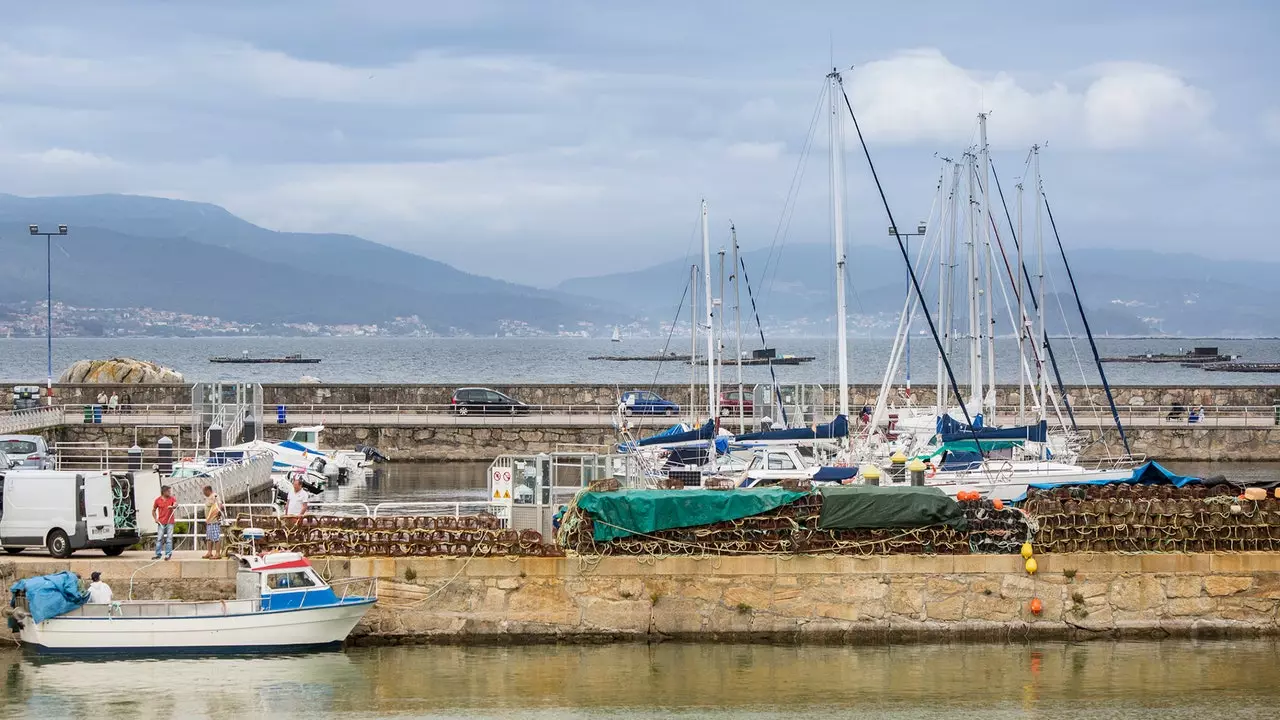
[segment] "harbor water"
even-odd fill
[[[1039,644],[859,647],[684,644],[584,646],[358,648],[336,653],[273,657],[82,661],[33,659],[16,650],[1,650],[0,718],[140,717],[145,718],[521,718],[730,718],[739,719],[920,718],[1170,720],[1216,718],[1274,718],[1280,701],[1280,643],[1261,641],[1088,642],[1081,644]]]
[[[636,338],[613,344],[606,338],[461,338],[309,337],[301,338],[54,338],[54,377],[77,360],[127,356],[156,362],[181,372],[188,382],[226,380],[292,384],[305,374],[332,383],[615,383],[633,385],[688,382],[691,370],[687,362],[613,362],[587,359],[596,355],[649,355],[663,351],[664,338]],[[1276,382],[1276,374],[1210,372],[1173,363],[1108,363],[1108,380],[1117,385],[1250,385]],[[1099,338],[1098,343],[1102,356],[1184,352],[1198,345],[1208,345],[1251,362],[1280,362],[1280,339],[1139,339]],[[773,344],[779,353],[815,357],[812,363],[774,368],[779,382],[828,384],[836,381],[835,338],[779,338]],[[34,381],[46,378],[46,346],[44,338],[0,338],[0,351],[5,381]],[[850,379],[856,383],[880,383],[893,341],[887,338],[853,338],[849,344]],[[1066,384],[1098,383],[1087,341],[1054,341],[1059,366]],[[911,380],[917,384],[932,384],[938,359],[928,336],[916,336],[911,341]],[[319,364],[300,365],[282,364],[241,365],[209,363],[209,356],[237,356],[246,351],[257,358],[295,353],[323,359]],[[1002,382],[1017,384],[1016,340],[1000,338],[996,371]],[[769,379],[768,367],[748,367],[743,369],[746,383],[763,383]],[[966,374],[964,352],[958,352],[952,365],[962,378]],[[688,350],[688,338],[671,340],[670,350],[683,353]],[[736,370],[726,369],[726,377],[736,378]],[[744,341],[744,349],[759,347]]]

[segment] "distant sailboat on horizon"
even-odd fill
[[[615,325],[611,339],[612,342],[621,342],[620,329]]]

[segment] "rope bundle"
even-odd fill
[[[564,554],[553,545],[544,543],[540,532],[528,529],[519,531],[502,528],[500,520],[492,515],[450,517],[395,516],[385,517],[304,516],[300,518],[258,518],[252,521],[244,516],[238,517],[231,531],[233,543],[244,544],[242,530],[253,525],[266,531],[260,547],[268,549],[294,551],[313,556],[382,556],[399,557],[420,556],[481,557],[517,555],[524,556],[559,556]]]

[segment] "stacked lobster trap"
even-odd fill
[[[468,516],[404,516],[384,517],[304,516],[297,518],[238,518],[232,532],[232,542],[244,544],[243,531],[251,526],[265,531],[262,539],[255,542],[259,549],[290,550],[313,556],[380,556],[399,557],[422,556],[484,557],[497,556],[558,556],[564,553],[554,545],[543,542],[542,534],[532,529],[518,530],[504,528],[501,519],[488,513]]]
[[[1031,490],[1023,507],[1036,524],[1035,543],[1045,552],[1189,552],[1272,551],[1280,549],[1280,499],[1257,492],[1239,496],[1240,488],[1227,484],[1208,485],[1192,484],[1180,488],[1169,485],[1113,485],[1060,487],[1050,490]]]

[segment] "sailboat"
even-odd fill
[[[616,325],[613,330],[613,335],[612,333],[611,341],[616,343],[621,342],[620,330]]]

